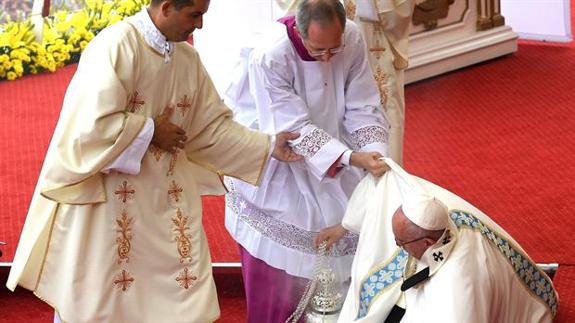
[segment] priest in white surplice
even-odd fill
[[[250,322],[277,322],[285,320],[293,311],[307,279],[311,277],[316,254],[314,239],[331,241],[345,235],[331,252],[334,267],[340,278],[347,280],[358,236],[347,234],[340,224],[351,192],[364,175],[363,168],[380,177],[388,168],[378,156],[386,155],[388,132],[388,123],[381,107],[377,88],[369,66],[365,43],[356,25],[346,20],[343,5],[337,0],[301,1],[296,17],[288,16],[270,26],[268,32],[255,42],[253,47],[242,48],[242,60],[224,99],[234,112],[235,119],[255,129],[268,133],[286,130],[299,132],[301,137],[292,142],[294,150],[306,160],[289,165],[272,159],[259,188],[233,179],[228,182],[230,191],[226,199],[226,227],[241,247],[243,270]]]
[[[380,96],[381,104],[385,111],[390,124],[389,145],[389,156],[401,166],[403,158],[404,119],[405,113],[404,86],[404,71],[408,66],[408,48],[409,32],[415,0],[341,0],[344,4],[348,18],[356,22],[368,46],[368,59],[376,81]],[[298,3],[302,0],[276,0],[279,6],[288,14],[293,13]]]
[[[551,322],[557,310],[558,298],[551,281],[535,264],[513,238],[483,213],[459,197],[431,183],[407,173],[391,160],[385,159],[391,170],[378,180],[368,176],[359,184],[350,201],[343,223],[344,227],[361,235],[352,270],[352,281],[338,322],[400,322],[419,323],[432,322],[461,323],[500,322],[513,323],[536,322]]]

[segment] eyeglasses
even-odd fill
[[[308,51],[309,55],[313,57],[321,57],[328,54],[333,55],[342,52],[345,46],[345,42],[344,41],[345,39],[342,35],[342,39],[341,44],[339,47],[327,49],[325,50],[314,50],[312,49],[313,47],[309,45],[309,43],[304,39],[302,39],[304,45]]]
[[[395,239],[396,245],[401,248],[402,248],[406,245],[429,237],[425,236],[416,239],[405,242],[398,242],[397,239]]]

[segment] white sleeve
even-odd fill
[[[346,78],[345,99],[346,110],[345,111],[344,126],[349,134],[354,151],[377,151],[387,157],[387,153],[389,132],[389,123],[381,105],[380,95],[369,64],[366,44],[361,35],[356,25],[349,21],[349,26],[347,26],[346,44],[350,44],[353,51],[350,55],[352,62]]]
[[[249,65],[249,74],[250,90],[256,106],[260,130],[266,133],[276,134],[283,131],[300,132],[300,137],[290,142],[295,152],[305,157],[305,162],[312,174],[320,180],[325,176],[328,169],[349,147],[331,136],[324,130],[312,123],[306,103],[296,94],[290,81],[293,73],[285,63],[272,60],[266,61],[265,54],[261,57],[251,58]]]
[[[144,126],[138,135],[130,145],[113,161],[104,167],[100,172],[107,173],[111,171],[115,171],[127,174],[136,175],[140,173],[141,161],[151,142],[154,131],[154,123],[152,118],[148,118]]]

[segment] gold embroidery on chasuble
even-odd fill
[[[176,151],[172,153],[170,153],[170,158],[169,165],[168,169],[167,176],[172,176],[174,171],[179,153],[179,151],[177,148]]]
[[[191,273],[191,270],[187,267],[185,267],[178,275],[175,280],[179,283],[180,286],[186,289],[187,289],[194,286],[197,280],[197,277]]]
[[[135,194],[135,191],[131,185],[125,180],[124,180],[121,185],[119,185],[117,189],[113,192],[121,202],[125,204],[128,200],[133,199],[133,195]]]
[[[116,231],[117,257],[118,255],[117,264],[119,265],[123,263],[129,263],[129,257],[132,246],[131,244],[132,236],[132,226],[134,221],[134,217],[129,217],[126,209],[126,205],[128,201],[133,199],[136,192],[132,185],[127,180],[123,180],[121,184],[118,185],[114,192],[116,196],[121,203],[122,209],[120,217],[116,219]],[[116,275],[114,282],[115,286],[125,292],[132,284],[135,280],[126,269],[122,269],[122,272]]]
[[[140,110],[141,108],[145,103],[145,101],[141,95],[138,91],[133,92],[130,96],[129,94],[128,100],[127,111],[134,113]]]
[[[181,115],[184,116],[191,108],[191,99],[188,95],[184,95],[184,97],[177,103],[176,107],[180,109]]]
[[[150,144],[148,150],[154,157],[154,158],[158,163],[164,153],[164,151],[156,146],[152,144]]]
[[[387,101],[389,91],[387,87],[387,83],[389,79],[389,75],[384,72],[381,68],[382,67],[377,66],[375,71],[374,72],[374,77],[376,81],[380,96],[380,103],[385,110]]]
[[[190,231],[190,227],[188,226],[189,218],[188,216],[184,216],[180,208],[176,209],[176,216],[171,219],[174,225],[173,231],[177,234],[174,240],[177,244],[177,247],[180,258],[180,263],[184,263],[186,261],[191,262],[192,258],[191,254],[192,252],[191,239],[191,235],[186,231]]]
[[[134,281],[135,279],[131,276],[129,272],[125,270],[121,270],[123,271],[115,277],[114,281],[114,285],[118,288],[122,290],[123,292],[127,291]]]
[[[130,226],[133,222],[133,217],[129,218],[125,209],[122,214],[120,219],[115,219],[118,226],[117,232],[118,236],[116,240],[117,244],[118,264],[122,263],[124,260],[127,264],[129,261],[129,255],[131,248],[132,230]]]
[[[351,20],[355,20],[354,19],[356,15],[356,8],[355,1],[353,0],[344,0],[344,5],[346,13],[346,17]]]
[[[172,179],[168,192],[168,196],[170,200],[172,200],[177,203],[178,202],[180,201],[180,197],[183,191],[183,188],[173,180]]]
[[[373,46],[369,48],[369,53],[374,56],[377,60],[379,60],[383,57],[383,53],[387,50],[382,45],[380,40],[384,37],[385,37],[384,33],[383,28],[381,25],[377,24],[373,24],[373,35],[372,35],[375,42]]]

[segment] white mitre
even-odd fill
[[[403,183],[400,187],[402,198],[402,208],[403,212],[410,221],[422,228],[428,230],[441,230],[446,228],[448,224],[448,209],[446,205],[438,199],[430,194],[427,190],[410,175],[398,165],[391,158],[385,158],[384,160]]]

